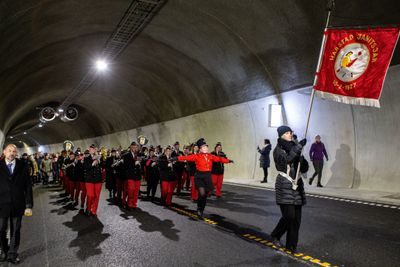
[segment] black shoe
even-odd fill
[[[201,210],[197,210],[197,214],[199,218],[203,218],[203,211]]]
[[[7,260],[7,261],[12,263],[13,264],[19,264],[20,263],[20,259],[17,257],[11,257],[10,259],[10,256]]]
[[[317,187],[322,187],[320,188],[324,187],[320,184],[318,184]]]
[[[275,245],[277,247],[282,247],[282,245],[279,239],[275,238],[273,238],[272,241],[273,245]]]
[[[312,185],[313,179],[311,179],[313,178],[309,179],[309,185]]]
[[[297,249],[293,247],[286,247],[286,249],[290,251],[292,253],[297,253]]]
[[[0,253],[0,262],[4,262],[7,261],[7,254],[2,251]]]
[[[268,181],[267,180],[263,180],[263,181],[260,182],[262,183],[268,183]]]

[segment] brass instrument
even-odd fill
[[[106,160],[107,158],[107,149],[104,147],[102,147],[100,151],[101,156],[103,160]]]
[[[147,144],[149,140],[148,139],[146,136],[142,135],[141,135],[137,137],[137,141],[141,146],[142,144],[142,146]]]

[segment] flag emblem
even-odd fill
[[[343,82],[352,82],[359,78],[367,69],[369,65],[370,57],[369,49],[365,45],[361,43],[353,43],[347,45],[339,51],[336,57],[335,64],[335,74],[338,79]]]

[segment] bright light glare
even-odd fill
[[[281,126],[282,122],[282,105],[272,104],[270,106],[270,117],[269,119],[270,125],[268,126],[273,127],[277,127]]]
[[[40,128],[44,127],[42,126],[44,125],[40,123],[38,126]]]
[[[28,133],[26,131],[22,133],[25,135]]]
[[[99,71],[104,71],[108,69],[108,63],[104,60],[100,59],[96,61],[96,69]]]
[[[61,107],[60,109],[59,107],[58,112],[60,112],[60,113],[64,111]]]

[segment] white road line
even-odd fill
[[[311,197],[323,199],[327,199],[344,202],[360,204],[368,205],[373,206],[388,208],[396,209],[400,209],[400,206],[397,206],[388,204],[384,204],[368,202],[361,201],[357,200],[341,198],[330,196],[313,194],[309,193],[306,193],[306,196]],[[226,183],[235,186],[240,186],[248,188],[258,189],[262,189],[271,191],[275,191],[273,188],[261,187],[249,185],[233,183]]]

